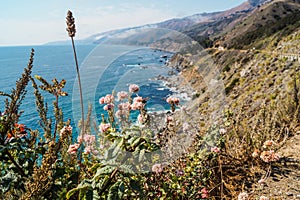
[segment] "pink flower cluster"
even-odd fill
[[[118,105],[118,109],[121,110],[130,111],[131,110],[131,106],[129,102],[125,102],[127,103],[121,103]]]
[[[114,106],[113,101],[114,103],[114,96],[112,94],[108,94],[104,97],[102,97],[99,99],[99,103],[102,104],[108,104],[104,106],[103,109],[107,111],[109,110],[113,110]]]
[[[275,162],[279,160],[280,158],[280,156],[272,150],[268,150],[270,151],[263,151],[260,156],[260,157],[263,161],[267,163],[271,162]]]
[[[120,109],[115,113],[116,117],[120,119],[126,117],[128,115],[129,115],[131,108],[131,106],[129,102],[125,102],[127,103],[122,103],[118,105],[118,109]]]
[[[109,104],[113,103],[114,98],[112,94],[108,94],[104,97],[102,97],[99,99],[99,103],[102,104]]]
[[[246,192],[243,192],[238,195],[238,200],[248,200],[249,196]]]
[[[219,130],[219,132],[222,136],[223,135],[227,132],[226,129],[222,128]]]
[[[134,110],[139,110],[143,108],[144,107],[143,98],[141,97],[135,97],[133,100],[133,102],[131,106],[131,109]]]
[[[99,152],[95,149],[94,148],[92,145],[87,145],[84,150],[84,153],[87,154],[91,154],[91,153],[95,155],[99,154]]]
[[[221,152],[220,148],[219,148],[215,146],[216,147],[212,147],[211,149],[211,152],[220,153],[221,153]]]
[[[129,92],[134,93],[140,92],[139,91],[140,89],[138,85],[134,84],[131,84],[129,87]]]
[[[103,123],[99,125],[99,131],[103,133],[109,131],[107,130],[111,127],[109,123],[105,124]]]
[[[268,140],[264,142],[263,147],[264,148],[271,148],[274,144],[275,146],[275,142],[272,140]]]
[[[201,191],[201,198],[205,199],[208,198],[209,198],[209,193],[207,189],[206,188],[202,188]]]
[[[127,98],[128,98],[128,93],[124,91],[119,92],[117,93],[118,101],[121,101]]]
[[[162,164],[156,164],[152,166],[152,171],[158,174],[163,172],[163,168]]]
[[[168,97],[166,100],[166,102],[172,105],[172,104],[177,105],[179,105],[180,101],[179,98],[175,97]]]
[[[71,145],[70,145],[67,151],[69,154],[76,154],[78,150],[78,149],[80,146],[80,144],[76,143]]]
[[[93,144],[96,140],[96,139],[95,135],[91,135],[88,134],[84,135],[84,140],[83,138],[84,142],[86,142],[88,144]]]
[[[93,146],[96,140],[96,139],[95,135],[91,135],[87,134],[83,136],[78,136],[77,140],[79,144],[83,143],[84,141],[85,145],[84,153],[87,154],[93,153],[94,154],[98,154],[98,151],[94,149],[94,146]]]

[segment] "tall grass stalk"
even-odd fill
[[[77,56],[75,46],[74,39],[76,31],[75,24],[75,20],[71,11],[69,10],[67,14],[66,21],[67,25],[67,29],[70,39],[71,37],[73,51],[75,62],[77,74],[78,80],[79,91],[80,95],[81,113],[82,117],[81,118],[81,132],[83,136],[85,132],[84,121],[84,110],[83,99],[81,82],[79,69]]]

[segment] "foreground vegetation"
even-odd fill
[[[103,114],[101,123],[96,125],[91,116],[91,106],[86,114],[79,123],[80,133],[76,139],[69,121],[63,118],[63,111],[59,104],[59,100],[68,94],[63,91],[66,81],[53,79],[51,83],[39,76],[32,76],[34,50],[32,50],[28,64],[13,90],[9,93],[1,92],[6,98],[5,112],[0,117],[0,154],[1,160],[0,195],[1,199],[234,199],[269,199],[269,194],[264,194],[260,187],[268,180],[275,169],[282,168],[286,164],[285,159],[277,153],[278,149],[297,132],[299,125],[299,72],[295,69],[288,78],[289,92],[283,95],[279,93],[262,98],[263,102],[248,112],[250,106],[247,96],[263,95],[257,92],[258,88],[243,90],[250,92],[243,96],[236,86],[246,88],[253,77],[235,77],[237,73],[230,67],[222,72],[227,83],[225,89],[228,98],[232,99],[219,121],[213,125],[206,124],[198,118],[187,120],[192,108],[181,107],[179,99],[170,96],[167,100],[171,110],[164,115],[152,115],[147,112],[147,98],[139,96],[139,87],[133,84],[125,91],[115,91],[99,99],[107,113]],[[18,122],[21,114],[19,108],[26,95],[28,84],[32,84],[36,100],[36,105],[40,118],[42,133]],[[54,113],[54,121],[52,121],[43,97],[43,91],[53,95]],[[199,115],[205,115],[207,104],[200,96],[193,101],[201,103],[197,110]],[[75,37],[75,24],[70,12],[68,18],[69,37]],[[235,60],[226,60],[228,66],[235,62],[247,63],[245,55],[240,61],[237,55]],[[182,154],[174,156],[174,160],[168,160],[166,157],[183,148]],[[263,81],[273,77],[272,73],[260,73]],[[179,131],[193,140],[188,142],[177,135]],[[194,66],[189,66],[183,74],[187,79]],[[214,52],[220,59],[227,53],[223,52]],[[164,122],[160,128],[156,123],[157,119]],[[193,145],[184,149],[185,143]],[[138,123],[132,123],[133,118],[137,119]],[[247,55],[255,56],[253,51]],[[178,118],[179,113],[185,117]],[[206,95],[204,87],[203,92]]]

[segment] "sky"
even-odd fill
[[[198,13],[220,11],[229,9],[239,5],[246,0],[151,0],[59,0],[53,0],[49,1],[37,0],[0,0],[1,4],[0,9],[0,46],[33,45],[38,45],[53,41],[69,40],[66,30],[65,18],[68,10],[72,11],[75,18],[75,22],[77,31],[75,39],[83,39],[92,35],[106,31],[122,28],[130,27],[159,22],[173,18],[183,17]]]

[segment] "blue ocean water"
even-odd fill
[[[165,102],[165,98],[171,94],[171,91],[164,87],[161,81],[154,79],[159,75],[167,76],[170,69],[165,64],[171,53],[161,51],[147,48],[132,48],[115,46],[103,47],[92,45],[80,45],[76,47],[83,85],[85,109],[86,111],[88,103],[92,103],[97,120],[100,121],[100,115],[103,111],[102,106],[98,103],[98,99],[113,90],[116,92],[123,90],[128,90],[128,85],[134,83],[140,85],[141,89],[139,95],[145,97],[149,97],[148,108],[151,111],[167,109],[168,105]],[[60,98],[59,104],[63,109],[65,121],[70,118],[73,126],[76,126],[80,115],[79,95],[72,48],[67,46],[38,46],[0,47],[0,70],[1,74],[0,81],[0,91],[8,93],[15,85],[15,81],[20,77],[23,70],[27,65],[31,49],[35,49],[33,75],[39,75],[50,82],[54,78],[60,80],[64,78],[67,82],[64,90],[70,95]],[[24,123],[28,127],[32,129],[39,129],[39,119],[35,104],[35,99],[31,85],[29,85],[27,95],[21,107],[24,112],[20,119],[20,123]],[[52,113],[53,108],[52,105],[53,97],[46,93],[41,93],[45,96],[45,100],[49,106],[49,117],[53,118]],[[5,97],[0,96],[0,110],[4,111],[4,103]]]

